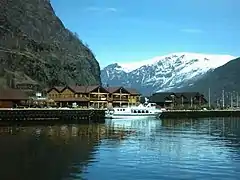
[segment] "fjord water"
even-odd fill
[[[240,175],[240,119],[228,118],[220,118],[210,119],[206,119],[176,120],[178,119],[164,120],[147,119],[137,120],[109,120],[105,124],[97,125],[65,125],[25,127],[0,127],[0,157],[1,161],[0,172],[1,179],[6,180],[73,180],[78,179],[101,180],[130,180],[134,179],[143,180],[149,180],[162,179],[166,180],[179,179],[214,179],[219,180],[223,179],[230,180],[239,179]]]

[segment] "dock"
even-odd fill
[[[240,110],[224,109],[226,110],[171,110],[163,111],[160,117],[161,118],[196,118],[214,117],[240,117]]]
[[[47,108],[45,109],[41,108],[37,109],[37,108],[15,109],[7,109],[1,108],[0,111],[0,123],[9,123],[7,122],[16,123],[47,123],[49,122],[56,123],[104,123],[105,121],[105,111],[101,109],[61,109],[53,108],[49,109]]]

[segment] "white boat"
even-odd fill
[[[105,117],[111,119],[120,119],[139,118],[154,117],[158,117],[161,115],[162,111],[162,110],[157,108],[155,103],[149,103],[146,105],[140,104],[139,106],[121,107],[117,107],[110,109],[108,109],[105,113]]]

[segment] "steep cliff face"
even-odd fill
[[[100,78],[100,70],[99,65],[90,49],[83,44],[75,34],[66,29],[60,20],[55,14],[49,0],[1,0],[0,3],[0,85],[7,85],[7,79],[14,77],[17,83],[26,82],[39,83],[42,87],[46,86],[70,84],[79,83],[77,84],[90,85],[101,83]]]

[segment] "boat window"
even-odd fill
[[[138,113],[141,113],[140,109],[139,111],[138,109]]]
[[[137,113],[135,109],[134,112],[135,113]]]
[[[125,109],[122,110],[125,111]]]
[[[147,111],[146,109],[146,113],[149,113],[148,109]]]
[[[144,109],[143,111],[142,109],[142,113],[145,113]]]
[[[116,110],[119,111],[119,109]]]

